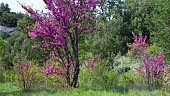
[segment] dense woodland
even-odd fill
[[[0,32],[0,82],[12,82],[24,90],[36,90],[33,88],[48,90],[56,90],[60,88],[68,88],[72,87],[85,88],[96,90],[116,90],[127,91],[131,89],[159,89],[169,91],[170,67],[169,69],[170,53],[170,0],[100,0],[100,2],[95,2],[95,0],[55,0],[43,0],[47,6],[48,14],[35,11],[28,6],[21,5],[28,13],[27,14],[11,12],[10,9],[10,5],[2,3],[0,5],[0,25],[8,27],[16,27],[16,30],[10,35],[7,33]],[[52,8],[54,8],[61,11],[56,11]],[[71,10],[66,10],[67,8]]]

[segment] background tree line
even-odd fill
[[[16,27],[17,25],[17,21],[23,17],[23,14],[21,13],[10,12],[11,9],[10,9],[8,4],[0,3],[0,24],[1,26]]]

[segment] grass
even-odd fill
[[[130,90],[127,92],[121,92],[105,91],[106,90],[99,91],[89,90],[91,89],[86,90],[82,88],[71,89],[65,90],[61,90],[54,92],[53,93],[44,91],[40,92],[25,92],[23,91],[19,88],[9,83],[0,83],[0,96],[170,96],[170,94],[162,91],[157,90],[150,92],[151,91],[141,90],[142,91],[136,90]]]
[[[0,83],[0,96],[10,96],[14,95],[15,96],[17,94],[22,92],[21,89],[15,86],[13,86],[9,83]]]

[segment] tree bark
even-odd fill
[[[77,86],[79,72],[80,71],[79,66],[79,59],[78,50],[79,52],[78,47],[78,30],[76,26],[75,31],[75,38],[72,38],[72,36],[71,36],[71,40],[73,51],[75,58],[75,63],[74,67],[73,71],[74,69],[73,74],[73,79],[71,83],[71,86],[75,88],[77,87],[76,84]]]

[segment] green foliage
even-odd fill
[[[10,12],[10,9],[8,4],[1,3],[0,6],[0,25],[5,26],[12,27],[16,27],[17,23],[17,21],[23,17],[23,14],[21,13]]]
[[[6,12],[4,11],[9,12],[10,12],[10,9],[8,4],[1,3],[0,6],[0,11]]]
[[[164,49],[158,46],[155,45],[157,44],[153,44],[149,46],[146,51],[147,51],[148,55],[149,55],[161,52],[161,51]]]
[[[170,45],[170,41],[169,36],[170,38],[170,31],[169,33],[170,29],[170,18],[169,20],[170,16],[169,17],[170,13],[170,5],[169,7],[170,1],[168,0],[158,0],[156,3],[154,10],[154,17],[153,15],[152,19],[154,23],[155,24],[154,29],[152,32],[152,37],[153,35],[152,41],[155,45],[163,49],[167,60],[168,59],[170,58],[170,53],[169,49]]]
[[[107,63],[105,63],[111,67],[113,67],[112,65],[114,61],[113,61],[115,56],[120,52],[122,54],[126,53],[127,47],[123,45],[125,45],[125,40],[126,42],[128,41],[126,36],[122,34],[121,35],[121,31],[123,27],[123,19],[120,15],[120,17],[118,17],[109,21],[107,21],[99,20],[99,24],[98,26],[102,27],[102,30],[100,32],[96,32],[94,36],[92,37],[94,37],[94,41],[97,41],[95,42],[94,43],[94,47],[97,49],[94,51],[98,51],[95,53],[101,54],[102,58],[103,58],[107,59]],[[110,27],[112,26],[117,26],[115,27]]]
[[[123,86],[124,90],[127,90],[125,91],[132,89],[137,89],[141,90],[142,89],[146,89],[147,87],[146,81],[143,75],[139,74],[137,71],[133,71],[131,70],[129,71],[124,73],[120,76],[119,81],[119,86]]]
[[[37,38],[37,39],[33,41],[32,39],[31,41],[28,35],[28,30],[24,27],[29,26],[31,26],[34,22],[30,16],[26,15],[24,15],[24,17],[17,22],[17,30],[14,32],[13,32],[11,37],[8,37],[5,41],[5,45],[3,42],[2,47],[4,46],[4,48],[5,48],[3,53],[0,57],[3,60],[1,60],[3,65],[5,66],[5,69],[8,69],[16,63],[17,59],[16,59],[20,53],[24,53],[27,59],[30,60],[36,60],[39,64],[43,65],[42,64],[44,60],[42,56],[45,54],[47,54],[50,52],[44,52],[39,49],[40,48],[34,49],[32,49],[32,45],[35,43],[40,42],[38,41],[42,38]],[[2,41],[1,39],[0,41]]]
[[[5,70],[5,73],[3,74],[4,78],[4,81],[7,82],[13,83],[15,80],[14,81],[15,77],[14,79],[15,75],[13,69],[9,69],[11,70]]]
[[[0,19],[1,19],[0,25],[5,26],[11,27],[15,27],[17,23],[18,17],[17,19],[17,14],[14,12],[6,13],[8,12],[3,12],[3,13]]]
[[[80,78],[82,79],[79,82],[80,87],[87,88],[91,88],[97,90],[105,89],[106,90],[111,89],[115,88],[114,87],[117,83],[117,79],[118,75],[116,71],[112,70],[109,70],[109,68],[104,66],[105,65],[101,63],[103,63],[106,61],[101,61],[97,64],[95,64],[93,68],[89,69],[84,66],[81,67],[81,71],[79,79]]]
[[[30,17],[32,16],[30,16],[26,14],[27,15],[24,15],[22,19],[18,20],[17,25],[17,30],[18,30],[24,33],[28,34],[28,29],[27,31],[26,27],[32,27],[32,25],[36,22]]]
[[[6,41],[1,38],[0,39],[0,63],[3,63],[2,59],[2,55],[3,57],[5,52]]]
[[[129,22],[130,26],[130,30],[134,32],[138,32],[144,34],[142,35],[147,36],[147,42],[150,43],[150,39],[152,30],[154,30],[154,26],[153,21],[151,18],[153,15],[154,8],[155,4],[155,1],[151,0],[126,0],[125,3],[126,3],[127,11],[130,16],[129,15],[130,20]]]

